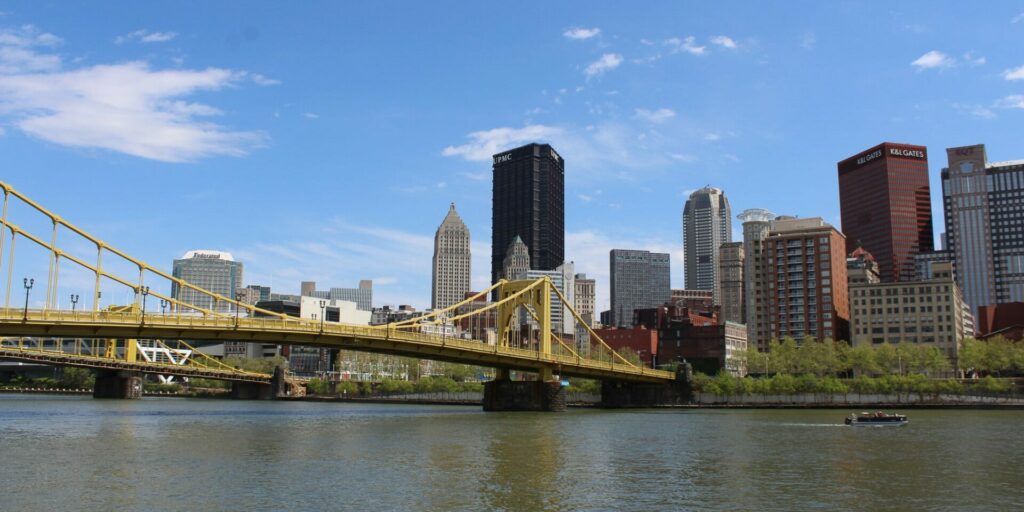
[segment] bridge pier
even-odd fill
[[[231,398],[243,400],[271,400],[284,397],[292,396],[291,387],[286,379],[285,373],[283,367],[276,367],[272,378],[269,383],[250,382],[243,382],[237,381],[232,383]]]
[[[675,380],[669,383],[661,383],[657,384],[610,381],[602,381],[600,408],[644,408],[660,406],[689,404],[693,401],[692,377],[692,367],[684,361],[677,371]]]
[[[137,399],[141,398],[143,389],[143,382],[142,378],[139,374],[127,371],[109,370],[102,370],[97,373],[95,380],[93,398],[130,399]]]
[[[551,371],[541,372],[537,381],[511,381],[508,369],[499,369],[495,380],[484,383],[483,409],[488,412],[509,411],[533,411],[560,412],[566,410],[566,391],[559,381],[551,381]]]

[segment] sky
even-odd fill
[[[928,146],[936,233],[943,231],[939,176],[948,147],[985,143],[991,162],[1024,157],[1024,3],[990,2],[966,10],[961,2],[648,2],[515,2],[58,2],[0,2],[0,179],[125,253],[166,269],[191,248],[228,251],[245,264],[245,283],[268,285],[278,292],[296,293],[302,280],[316,280],[320,288],[356,286],[360,279],[374,279],[375,304],[430,305],[432,237],[453,201],[472,234],[474,289],[488,285],[492,154],[530,142],[550,142],[566,161],[566,258],[598,282],[598,308],[608,306],[608,252],[612,247],[672,252],[672,287],[683,287],[681,211],[689,192],[709,184],[724,189],[735,215],[748,207],[825,220],[840,227],[836,162],[886,140]],[[88,291],[86,281],[69,279],[60,294]],[[737,220],[733,239],[743,237]]]

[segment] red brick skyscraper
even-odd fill
[[[881,280],[885,282],[913,279],[915,274],[913,255],[934,250],[933,229],[926,147],[886,142],[839,162],[838,167],[842,230],[846,238],[847,254],[861,245],[878,261]]]

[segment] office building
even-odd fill
[[[850,290],[851,310],[851,340],[854,346],[871,344],[910,342],[940,348],[955,366],[959,349],[964,338],[973,335],[973,323],[952,273],[952,265],[947,262],[932,265],[933,274],[929,279],[902,282],[860,283],[851,284]]]
[[[596,324],[595,312],[596,306],[596,280],[587,278],[586,274],[579,273],[574,276],[575,288],[574,309],[587,324],[593,328]]]
[[[713,290],[715,303],[721,305],[721,296],[718,288],[719,282],[717,277],[719,269],[718,261],[720,244],[732,241],[731,209],[728,200],[721,189],[706,187],[692,193],[684,205],[682,217],[684,252],[685,288],[692,289]]]
[[[560,156],[549,144],[530,144],[521,147],[493,155],[492,240],[491,273],[492,283],[498,280],[509,245],[519,236],[529,251],[531,270],[553,270],[564,262],[564,162]]]
[[[881,282],[879,271],[879,265],[871,254],[863,248],[858,248],[851,253],[847,258],[847,281],[849,285],[867,283],[872,284]]]
[[[634,310],[660,306],[671,298],[670,279],[670,255],[666,253],[653,253],[642,250],[634,250],[612,249],[610,253],[610,278],[611,324],[620,327],[629,327],[632,322]]]
[[[790,337],[799,340],[808,337],[821,341],[827,339],[848,340],[849,302],[847,275],[846,240],[840,232],[820,218],[775,220],[764,244],[763,253],[766,290],[763,294],[767,307],[761,321],[768,325],[764,330],[768,340]]]
[[[913,255],[934,250],[933,228],[928,170],[927,151],[924,146],[919,146],[886,142],[852,156],[838,163],[838,170],[842,231],[847,241],[846,253],[850,253],[861,246],[870,252],[878,263],[881,280],[885,282],[915,279]]]
[[[728,242],[721,244],[719,252],[719,270],[718,274],[720,295],[721,314],[722,320],[741,324],[746,322],[744,304],[744,246],[743,242]]]
[[[575,295],[575,269],[574,262],[566,262],[553,270],[548,271],[542,270],[528,270],[525,276],[526,280],[535,280],[544,277],[550,278],[553,287],[564,296],[567,302],[563,303],[554,290],[550,293],[551,304],[550,319],[552,328],[555,332],[571,336],[575,336],[575,320],[568,308],[568,304],[573,304]]]
[[[471,263],[470,232],[456,211],[455,204],[452,203],[448,213],[435,233],[434,244],[432,294],[432,309],[443,309],[462,301],[466,293],[471,287]]]
[[[915,280],[925,280],[931,278],[934,272],[932,266],[937,263],[951,263],[954,277],[956,274],[955,264],[953,264],[951,252],[944,250],[936,250],[938,251],[924,252],[914,255],[915,273]]]
[[[947,246],[955,266],[955,277],[972,312],[977,315],[979,306],[1024,301],[1024,160],[988,163],[985,145],[947,148],[948,167],[942,170],[942,180]]]
[[[234,300],[236,291],[242,287],[243,275],[243,263],[235,261],[231,254],[226,252],[205,250],[188,251],[182,258],[173,261],[172,276],[206,291]],[[171,297],[184,303],[189,304],[201,309],[222,312],[234,311],[233,304],[223,301],[216,301],[210,296],[185,286],[172,282]],[[181,312],[191,312],[191,308],[181,307],[176,309]]]
[[[516,236],[512,242],[507,248],[498,277],[498,279],[505,279],[510,281],[526,279],[526,274],[531,268],[531,261],[529,249],[523,241],[521,237]]]
[[[978,339],[988,339],[998,336],[1014,341],[1020,342],[1024,337],[1024,302],[1009,302],[1005,303],[980,307],[976,323],[978,334]]]
[[[745,325],[731,322],[718,323],[715,319],[696,314],[684,307],[671,305],[665,305],[654,308],[636,311],[636,326],[630,330],[647,329],[656,332],[657,348],[653,358],[657,366],[684,360],[692,364],[694,370],[710,375],[725,370],[735,375],[742,376],[746,371],[744,360],[747,345]]]
[[[311,281],[303,282],[302,287],[303,292],[302,297],[310,297],[335,301],[347,301],[356,303],[358,310],[368,312],[372,312],[372,305],[373,291],[372,280],[360,280],[358,288],[331,288],[326,291],[320,290],[316,290],[316,282]],[[281,296],[282,300],[292,298],[291,296]]]
[[[265,301],[256,304],[258,308],[291,316],[327,323],[342,323],[354,325],[370,325],[371,312],[358,309],[357,304],[351,301],[327,299],[311,296],[301,296],[298,301]],[[280,353],[289,359],[289,370],[297,374],[309,376],[332,371],[338,355],[338,349],[333,349],[295,345],[284,345]]]

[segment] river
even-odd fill
[[[909,426],[894,428],[857,428],[841,426],[844,410],[571,410],[565,413],[483,413],[477,407],[148,398],[134,401],[103,401],[80,396],[0,395],[0,510],[361,510],[833,510],[1021,510],[1024,506],[1024,411],[913,410]]]

